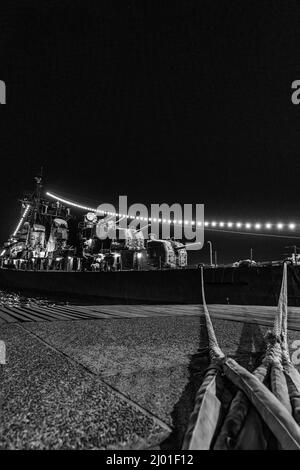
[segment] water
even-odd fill
[[[53,296],[45,296],[37,295],[33,293],[21,293],[0,289],[0,307],[3,306],[19,307],[22,306],[24,307],[33,305],[42,306],[50,306],[52,307],[58,305],[68,305],[72,303],[71,299],[66,299],[65,297]]]
[[[36,305],[39,306],[48,306],[53,307],[59,305],[97,305],[126,304],[135,304],[140,303],[137,301],[120,299],[116,298],[105,298],[86,296],[84,297],[79,295],[47,294],[38,294],[34,291],[24,291],[20,292],[4,289],[0,289],[0,306],[23,307]]]

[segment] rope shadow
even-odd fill
[[[244,323],[241,334],[238,347],[235,353],[231,356],[242,366],[251,372],[260,364],[261,360],[264,355],[266,351],[266,343],[264,335],[261,330],[260,326],[256,324],[250,323]]]
[[[161,443],[160,448],[164,450],[180,449],[182,444],[183,440],[189,420],[190,415],[193,411],[196,394],[203,381],[205,372],[210,363],[209,350],[209,341],[207,332],[205,315],[201,314],[199,324],[199,343],[197,352],[190,356],[190,361],[188,366],[189,378],[187,383],[177,403],[175,404],[171,415],[173,423],[173,431],[166,440]]]
[[[175,404],[171,415],[173,423],[173,432],[169,435],[167,439],[160,444],[161,450],[169,450],[181,448],[188,424],[190,416],[194,408],[196,394],[203,381],[205,373],[210,363],[209,348],[209,341],[206,324],[205,316],[201,314],[199,322],[199,345],[196,353],[190,356],[190,361],[188,366],[189,378],[187,383],[177,403]],[[258,325],[254,324],[244,323],[241,334],[238,347],[233,357],[242,365],[249,370],[253,370],[259,363],[266,350],[266,344],[263,333]],[[235,387],[226,378],[222,377],[217,382],[218,394],[222,402],[222,406],[223,410],[222,415],[224,415],[236,391]],[[254,345],[254,353],[252,350]]]

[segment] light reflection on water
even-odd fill
[[[62,299],[58,297],[50,297],[34,295],[28,294],[28,295],[17,293],[12,291],[0,290],[0,306],[9,306],[13,307],[22,306],[28,306],[32,305],[47,306],[63,305],[67,305],[71,302]]]
[[[43,306],[70,305],[107,305],[124,303],[135,304],[136,302],[128,300],[126,301],[116,298],[105,298],[85,296],[76,295],[50,294],[38,294],[35,292],[18,292],[4,289],[0,289],[0,306],[7,306],[16,307],[20,306],[27,307],[31,305]]]

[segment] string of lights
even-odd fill
[[[234,223],[230,222],[205,221],[205,227],[237,229],[256,230],[258,231],[263,229],[268,230],[276,229],[277,230],[282,230],[286,229],[291,230],[295,230],[297,227],[295,223],[291,223],[285,224],[281,222],[275,223],[265,222],[267,223],[261,223],[239,222]]]
[[[231,231],[235,230],[238,234],[242,230],[246,230],[246,234],[251,231],[258,232],[261,230],[273,231],[271,230],[282,231],[286,230],[290,231],[294,231],[297,229],[297,225],[293,222],[285,223],[280,222],[274,223],[268,222],[264,223],[256,222],[257,223],[249,222],[237,222],[227,221],[229,222],[211,220],[213,221],[204,220],[204,226],[206,229],[231,229],[227,231]],[[156,222],[164,224],[191,226],[201,226],[203,222],[196,222],[192,220],[186,220],[166,219],[146,217],[136,216],[114,212],[99,210],[95,208],[82,205],[63,198],[50,192],[45,193],[53,199],[64,204],[90,212],[92,212],[105,216],[118,217],[147,222]]]
[[[207,230],[214,232],[235,234],[240,235],[242,235],[263,237],[282,238],[291,239],[295,240],[296,239],[300,239],[300,236],[292,235],[287,235],[287,232],[274,233],[257,231],[253,231],[233,230],[235,229],[230,230],[215,228],[208,228]]]
[[[12,237],[15,237],[17,234],[23,223],[30,208],[30,205],[27,205],[21,217],[15,230],[12,235]]]

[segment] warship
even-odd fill
[[[24,194],[21,200],[22,208],[22,215],[15,230],[4,244],[0,256],[0,288],[19,292],[26,291],[48,294],[87,297],[127,303],[202,303],[201,291],[199,287],[200,277],[200,267],[203,266],[207,303],[212,304],[255,305],[276,305],[280,288],[283,262],[218,266],[205,265],[188,266],[187,248],[185,244],[173,239],[145,238],[142,230],[123,229],[114,221],[115,232],[121,236],[103,238],[99,233],[108,232],[111,227],[109,219],[89,210],[81,217],[72,215],[70,206],[43,193],[42,176],[36,176],[34,191]],[[300,266],[291,262],[288,267],[288,300],[290,306],[300,306]]]

